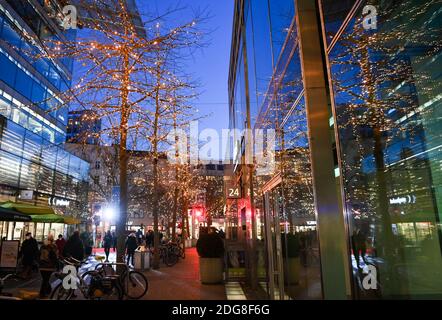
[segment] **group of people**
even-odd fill
[[[137,248],[145,243],[145,245],[149,248],[153,247],[154,235],[153,230],[149,230],[144,236],[142,230],[138,228],[137,232],[133,232],[129,234],[125,242],[125,248],[127,256],[127,264],[134,264],[134,255]],[[115,251],[117,244],[117,238],[115,234],[107,231],[103,238],[103,246],[105,253],[106,258],[104,262],[108,262],[111,249]],[[163,234],[160,232],[160,241],[163,237]]]
[[[148,248],[152,248],[154,245],[154,231],[150,229],[144,235],[142,230],[138,229],[136,233],[134,235],[138,245],[143,245],[143,244]],[[159,243],[163,243],[164,238],[164,234],[160,231],[159,233],[158,231],[159,239]]]
[[[31,276],[32,268],[37,264],[42,278],[40,290],[40,297],[45,298],[51,293],[51,288],[49,281],[51,274],[59,268],[61,259],[65,257],[71,257],[80,261],[84,259],[85,251],[84,246],[78,231],[75,231],[70,238],[66,241],[61,234],[60,234],[55,242],[53,234],[49,234],[47,238],[43,243],[39,249],[37,241],[30,232],[26,234],[26,238],[22,244],[20,254],[22,259],[23,269],[21,276],[28,280]]]
[[[129,234],[126,240],[125,246],[127,254],[127,264],[131,263],[134,264],[134,256],[136,249],[140,246],[144,244],[149,249],[154,246],[154,234],[153,230],[148,230],[144,235],[141,229],[138,229],[137,232]],[[161,244],[164,236],[162,232],[159,232],[159,238]]]
[[[40,291],[40,297],[45,298],[51,293],[51,288],[49,281],[51,274],[59,268],[61,259],[71,257],[80,261],[84,260],[86,250],[88,245],[84,244],[79,231],[75,231],[66,241],[61,233],[56,241],[53,235],[49,234],[47,238],[39,248],[37,240],[33,237],[31,233],[27,233],[26,237],[21,246],[20,254],[23,267],[21,275],[22,279],[30,279],[33,267],[38,267],[42,280]],[[125,242],[125,248],[127,256],[127,264],[134,264],[134,255],[136,250],[139,246],[144,244],[149,249],[154,246],[154,234],[153,230],[149,230],[144,235],[140,228],[138,231],[130,233]],[[116,252],[117,242],[117,236],[109,230],[104,234],[102,245],[104,247],[107,263],[109,260],[109,256],[112,248]],[[159,232],[159,239],[162,244],[164,237],[163,232]]]

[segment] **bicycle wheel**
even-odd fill
[[[174,246],[169,249],[169,253],[174,254],[179,257],[183,256],[182,255],[182,248],[177,245],[175,246]]]
[[[170,267],[175,265],[178,261],[178,257],[175,253],[168,250],[165,254],[165,264]]]
[[[148,289],[148,281],[146,277],[141,273],[136,271],[130,271],[128,277],[127,281],[125,285],[125,293],[128,298],[133,299],[139,299],[141,298],[147,293]]]
[[[53,300],[70,300],[74,292],[74,290],[72,289],[66,289],[63,287],[63,283],[61,282],[53,289],[50,295],[50,299]]]
[[[82,291],[86,299],[95,300],[123,300],[124,291],[118,283],[117,280],[110,293],[103,293],[100,287],[95,290],[90,287],[93,279],[99,277],[103,277],[104,275],[103,270],[90,270],[81,275],[82,279]]]

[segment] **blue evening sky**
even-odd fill
[[[179,19],[185,21],[194,17],[194,12],[205,10],[210,18],[204,23],[204,29],[210,29],[210,34],[208,35],[209,45],[197,51],[192,60],[187,61],[187,72],[191,73],[200,82],[201,86],[200,90],[201,94],[195,103],[195,107],[199,110],[200,115],[208,115],[199,121],[199,127],[200,131],[205,128],[211,128],[215,129],[220,133],[223,128],[228,128],[228,85],[227,87],[229,65],[231,38],[233,18],[233,0],[137,0],[137,4],[141,13],[156,12],[161,15],[169,9],[177,6],[187,8],[179,12]],[[173,21],[168,22],[173,25]]]

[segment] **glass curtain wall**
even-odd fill
[[[240,51],[245,42],[246,58],[245,62],[242,54],[238,54],[236,71],[237,84],[230,89],[234,89],[235,101],[240,100],[242,93],[238,86],[243,87],[242,77],[245,67],[248,83],[248,89],[251,128],[256,130],[267,129],[276,130],[276,150],[274,154],[276,163],[275,170],[268,172],[257,163],[253,183],[254,206],[257,232],[256,259],[259,286],[268,298],[281,299],[316,299],[322,297],[320,273],[319,246],[317,237],[306,120],[301,69],[293,0],[275,1],[247,0],[244,4],[244,42],[240,41]],[[235,117],[244,116],[244,103],[237,103]],[[250,191],[245,196],[250,203]]]
[[[377,8],[377,25],[375,29],[366,30],[363,26],[362,8],[368,3],[364,1],[342,1],[322,0],[322,6],[336,122],[339,140],[343,187],[345,198],[345,209],[350,231],[351,257],[356,298],[429,298],[442,296],[442,235],[441,231],[442,181],[442,103],[441,82],[442,59],[440,42],[442,13],[439,0],[370,1]],[[364,286],[363,279],[369,270],[376,278],[375,286]]]

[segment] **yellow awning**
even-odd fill
[[[62,223],[70,225],[79,224],[81,221],[70,216],[66,216],[57,214],[50,214],[46,215],[31,215],[32,219],[33,222],[50,223]]]
[[[80,224],[81,222],[81,220],[74,218],[70,216],[63,216],[64,220],[64,223],[70,225]]]

